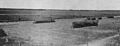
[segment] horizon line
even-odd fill
[[[47,9],[41,8],[0,8],[1,9],[5,9],[18,10],[72,10],[70,11],[74,10],[72,11],[77,10],[87,10],[85,11],[89,10],[87,11],[91,10],[95,11],[96,10],[102,11],[100,10],[104,11],[109,10],[109,11],[114,10],[119,11],[116,9],[93,9],[95,10],[91,9],[61,9],[57,8],[59,9],[55,8],[45,8]],[[119,10],[120,10],[120,9],[119,8]]]

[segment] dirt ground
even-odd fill
[[[5,30],[5,31],[8,35],[8,42],[4,43],[4,46],[108,46],[108,43],[110,46],[110,43],[111,43],[112,46],[112,43],[116,42],[119,38],[117,40],[114,38],[119,37],[117,30],[119,28],[114,28],[112,27],[116,27],[118,26],[113,26],[112,23],[116,21],[109,21],[114,19],[108,19],[100,20],[99,26],[98,27],[94,26],[90,27],[79,28],[75,29],[70,26],[72,26],[72,22],[75,21],[81,20],[79,19],[59,19],[58,21],[57,19],[55,23],[46,23],[36,24],[32,24],[32,22],[19,22],[19,24],[11,25],[1,25],[0,27]],[[110,41],[113,40],[114,42],[110,42]],[[119,43],[116,45],[117,46]]]

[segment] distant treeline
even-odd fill
[[[7,8],[0,8],[0,20],[11,21],[43,21],[57,19],[69,19],[78,18],[91,17],[95,17],[110,16],[119,16],[120,15],[120,11],[118,9],[117,11],[115,10],[112,11],[114,12],[111,12],[112,10],[108,11],[110,10],[65,10],[51,9],[21,9]]]
[[[87,16],[82,16],[78,15],[80,16],[72,15],[53,15],[49,17],[52,17],[50,18],[59,19],[70,19],[79,18],[83,18]]]

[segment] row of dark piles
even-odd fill
[[[76,21],[72,23],[74,29],[75,28],[79,28],[92,26],[98,26],[99,20],[103,19],[102,18],[102,17],[97,18],[99,17],[95,18],[96,17],[89,17],[87,18],[85,19],[87,20],[80,21]],[[106,17],[109,18],[114,18],[114,16],[108,16],[110,17]]]

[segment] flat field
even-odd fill
[[[118,41],[119,38],[117,37],[119,37],[118,28],[117,28],[119,24],[116,24],[120,22],[119,21],[115,19],[106,19],[100,20],[99,25],[99,26],[84,27],[82,28],[72,28],[72,22],[81,20],[83,18],[78,18],[80,19],[60,19],[54,20],[57,22],[53,23],[44,23],[32,24],[32,22],[20,22],[14,25],[1,25],[0,28],[4,29],[7,34],[8,34],[8,38],[9,38],[8,42],[3,45],[8,46],[109,46],[114,44],[112,43],[117,43],[116,46],[120,44]],[[19,41],[20,42],[15,42],[15,41]],[[116,23],[113,23],[114,22]]]

